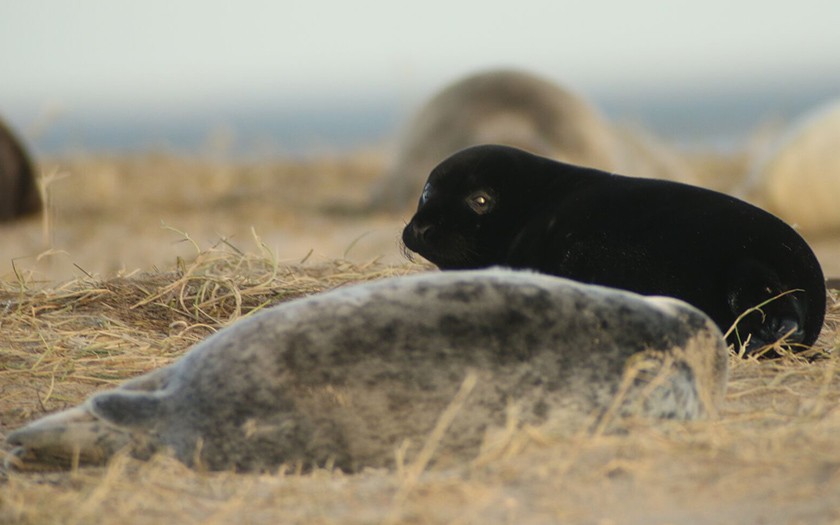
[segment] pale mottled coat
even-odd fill
[[[725,390],[727,350],[717,326],[698,310],[673,299],[653,298],[531,273],[494,269],[482,271],[431,273],[352,286],[272,307],[199,343],[175,364],[96,395],[81,406],[32,423],[8,437],[23,459],[47,459],[79,449],[83,459],[102,459],[131,441],[139,452],[169,447],[180,460],[214,469],[258,469],[299,461],[308,466],[332,461],[345,470],[392,465],[395,450],[408,438],[411,459],[470,372],[478,380],[439,446],[436,458],[465,459],[475,456],[487,431],[504,423],[506,406],[512,402],[520,406],[520,423],[564,422],[572,433],[591,415],[605,414],[619,392],[623,392],[614,414],[689,419],[717,410]]]

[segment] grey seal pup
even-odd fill
[[[393,465],[395,451],[407,440],[406,458],[412,458],[468,376],[476,382],[439,445],[434,459],[464,460],[476,456],[486,432],[504,425],[508,403],[520,406],[520,422],[533,424],[560,421],[573,432],[594,413],[603,427],[607,415],[687,419],[714,413],[724,394],[728,354],[720,332],[708,317],[687,304],[669,298],[651,298],[534,273],[489,268],[483,271],[430,273],[388,279],[343,288],[278,305],[234,324],[201,342],[173,364],[93,396],[78,407],[42,418],[8,435],[8,443],[16,448],[8,463],[65,461],[75,453],[83,461],[101,461],[127,445],[140,456],[166,448],[185,464],[212,469],[260,470],[294,462],[307,466],[331,464],[348,471]]]

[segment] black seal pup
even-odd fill
[[[35,177],[35,171],[30,160],[22,144],[8,127],[0,119],[0,222],[9,221],[37,213],[42,209],[42,205]]]
[[[521,423],[554,425],[571,434],[593,425],[608,431],[625,416],[688,419],[714,414],[725,393],[728,353],[719,328],[699,310],[672,298],[652,298],[535,273],[493,269],[473,272],[433,272],[351,286],[273,307],[224,329],[193,348],[176,363],[94,396],[78,407],[42,418],[8,435],[8,442],[16,448],[6,463],[15,464],[56,460],[102,460],[128,444],[139,454],[168,448],[183,462],[212,469],[264,470],[284,463],[333,464],[345,470],[393,465],[395,452],[410,438],[406,459],[413,458],[449,406],[459,409],[437,449],[436,459],[469,460],[478,453],[486,432],[504,427],[506,406],[516,403]]]
[[[524,268],[649,295],[663,295],[679,298],[705,311],[725,333],[746,310],[761,305],[761,310],[744,315],[730,336],[729,343],[748,342],[748,351],[773,343],[787,334],[787,342],[799,349],[814,344],[821,330],[826,306],[826,291],[822,270],[811,248],[791,227],[773,215],[728,195],[676,182],[627,177],[550,160],[510,147],[486,145],[466,149],[446,159],[432,171],[420,197],[416,213],[401,235],[405,246],[443,269],[480,268],[495,265]]]

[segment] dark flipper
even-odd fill
[[[729,336],[729,342],[737,345],[746,342],[748,336],[747,352],[752,352],[764,346],[770,345],[783,338],[787,346],[794,350],[800,350],[806,336],[805,327],[807,316],[807,299],[804,291],[786,286],[780,279],[778,274],[762,263],[752,260],[747,260],[736,265],[727,275],[727,298],[730,310],[736,318],[743,315]]]
[[[115,425],[125,427],[142,427],[147,425],[158,416],[160,408],[160,398],[153,394],[128,390],[118,389],[97,394],[90,400],[90,409],[95,416]]]

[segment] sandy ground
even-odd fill
[[[88,274],[107,277],[136,270],[171,267],[178,258],[193,258],[197,248],[205,249],[223,240],[244,248],[254,246],[254,234],[285,261],[347,259],[358,263],[374,259],[393,264],[406,262],[399,245],[400,231],[412,214],[411,208],[399,214],[361,213],[356,208],[367,200],[371,186],[384,170],[382,156],[374,152],[363,152],[348,157],[296,163],[284,161],[254,165],[236,165],[224,162],[177,158],[161,154],[118,158],[92,157],[46,161],[40,166],[45,176],[49,207],[46,216],[0,226],[0,279],[15,279],[15,269],[34,272],[35,279],[49,281],[63,280]],[[741,163],[705,160],[694,162],[700,171],[706,170],[710,188],[731,187]],[[826,275],[840,276],[840,236],[808,239],[822,261]]]
[[[85,158],[44,163],[49,203],[47,216],[0,227],[0,277],[11,278],[15,267],[36,271],[38,279],[60,280],[88,274],[106,277],[135,270],[173,266],[178,258],[194,258],[196,246],[205,249],[223,240],[248,247],[254,246],[254,232],[284,260],[297,261],[307,258],[321,261],[340,258],[362,261],[378,257],[390,263],[403,261],[398,245],[399,231],[408,217],[361,214],[346,210],[364,202],[371,182],[381,171],[381,161],[374,154],[361,154],[349,159],[329,159],[308,163],[279,162],[253,166],[238,166],[153,155],[129,158]]]

